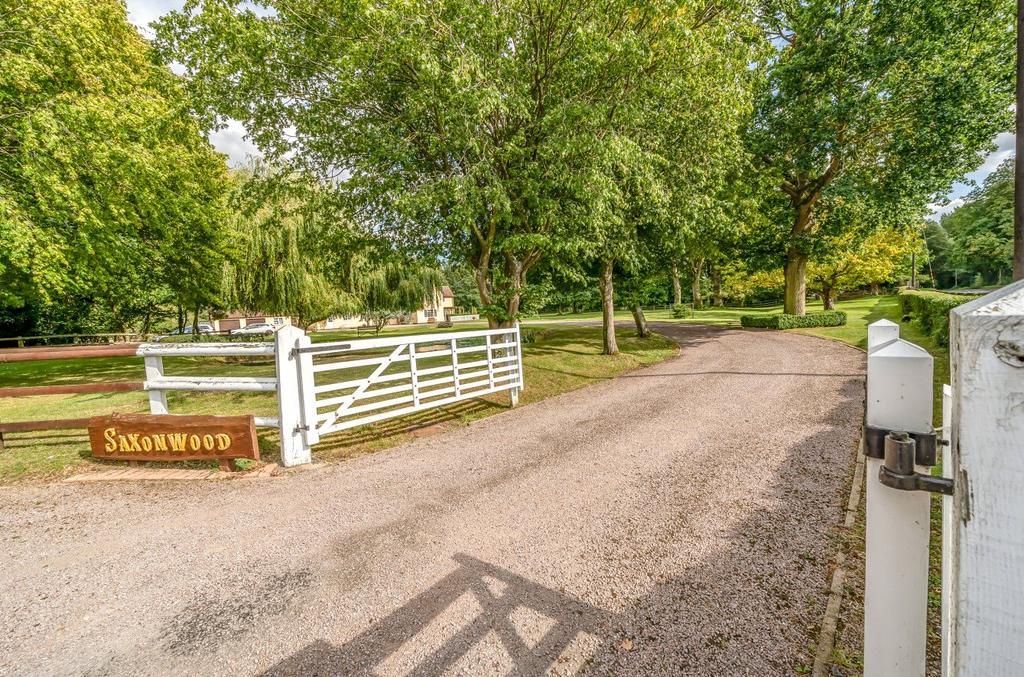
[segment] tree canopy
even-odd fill
[[[1014,4],[1008,0],[904,2],[900,0],[875,0],[786,2],[770,0],[763,4],[761,20],[777,49],[768,62],[750,132],[751,149],[778,188],[766,208],[777,233],[778,262],[786,265],[786,312],[804,313],[806,262],[836,231],[856,220],[877,224],[918,219],[936,194],[944,193],[955,179],[978,166],[979,152],[991,149],[995,133],[1008,128],[1012,121]],[[859,218],[826,218],[831,212],[856,209]]]
[[[4,5],[0,47],[0,245],[0,305],[13,311],[30,307],[62,308],[99,303],[116,323],[170,301],[190,306],[208,303],[219,289],[221,263],[226,249],[224,199],[227,184],[224,158],[212,149],[193,119],[177,77],[156,62],[153,51],[126,19],[124,4],[115,0],[38,0]]]

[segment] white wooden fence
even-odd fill
[[[951,384],[944,389],[942,429],[932,438],[932,365],[930,356],[919,347],[898,338],[899,326],[882,321],[869,327],[868,373],[865,450],[883,450],[884,459],[868,458],[864,672],[869,677],[925,674],[929,514],[929,491],[943,492],[942,583],[942,673],[957,676],[1024,675],[1024,500],[1024,280],[952,310],[950,328]],[[941,449],[943,480],[933,477],[925,462],[936,448]],[[914,443],[895,431],[917,434]]]
[[[274,343],[142,344],[137,353],[145,359],[146,375],[145,389],[149,392],[151,414],[169,414],[165,393],[170,390],[201,391],[277,392],[278,418],[257,417],[256,425],[281,428],[281,463],[290,466],[311,462],[311,448],[323,435],[507,390],[514,407],[524,386],[520,330],[517,324],[513,328],[377,338],[313,344],[309,336],[296,327],[286,326],[277,331]],[[175,376],[165,374],[163,357],[183,357],[274,356],[276,375],[271,377]]]

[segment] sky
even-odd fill
[[[964,197],[974,188],[972,181],[980,185],[988,175],[1005,159],[1014,155],[1014,133],[1002,133],[996,137],[997,150],[983,157],[979,156],[979,168],[966,176],[967,181],[957,183],[945,198],[946,204],[936,203],[929,206],[932,218],[937,219],[943,214],[950,212],[964,202]],[[226,127],[211,134],[210,141],[215,148],[228,156],[231,165],[238,166],[245,163],[248,157],[259,157],[259,153],[255,146],[247,140],[245,127],[237,121],[230,121]],[[184,4],[184,0],[126,0],[129,20],[147,37],[152,37],[152,31],[148,26],[152,21],[173,10],[180,9]]]

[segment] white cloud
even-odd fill
[[[229,164],[236,167],[244,164],[251,158],[259,158],[263,156],[256,147],[247,138],[247,131],[243,124],[235,120],[228,120],[226,127],[210,134],[209,139],[212,145],[220,152],[226,154],[229,158]]]
[[[247,139],[247,129],[237,120],[229,120],[225,128],[214,132],[209,135],[210,142],[216,150],[228,156],[229,164],[236,167],[245,164],[250,157],[261,157],[260,151]],[[153,32],[149,24],[169,12],[182,9],[185,0],[126,0],[128,20],[135,25],[144,36],[152,38]],[[171,64],[171,70],[179,74],[183,73],[183,67],[179,64]]]
[[[153,37],[153,33],[149,26],[151,22],[172,11],[182,9],[185,0],[127,0],[128,20],[139,28],[140,32],[147,37]]]
[[[928,205],[930,213],[927,218],[937,221],[944,215],[953,211],[966,201],[962,198],[955,198],[944,204],[933,203]]]

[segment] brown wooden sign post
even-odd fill
[[[107,416],[92,417],[89,421],[88,430],[93,457],[99,459],[142,461],[172,461],[218,459],[223,470],[234,469],[233,460],[239,458],[259,459],[259,452],[253,416],[207,416],[116,414]]]

